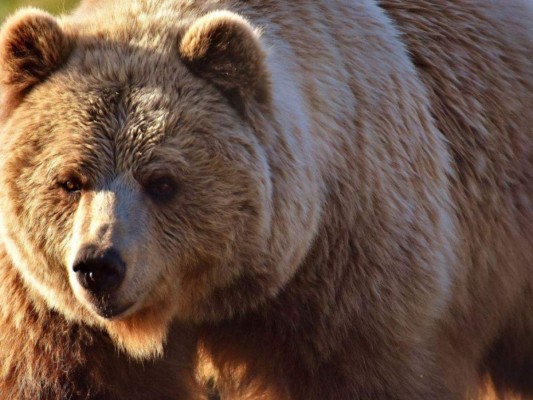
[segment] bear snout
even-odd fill
[[[81,250],[76,261],[73,266],[73,270],[76,274],[77,279],[82,288],[98,299],[109,296],[119,288],[124,280],[126,273],[126,265],[118,252],[112,248],[101,254],[95,253],[92,247],[88,247]]]

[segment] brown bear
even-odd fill
[[[0,182],[0,397],[11,399],[190,399],[203,396],[193,381],[209,367],[223,399],[319,400],[414,399],[453,400],[479,398],[490,381],[496,395],[533,396],[533,67],[533,3],[526,0],[496,1],[364,0],[360,1],[184,0],[88,0],[71,15],[58,18],[29,8],[8,19],[0,33],[0,76],[2,91]]]

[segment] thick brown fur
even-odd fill
[[[533,7],[532,2],[395,0],[332,1],[248,1],[94,0],[84,2],[74,15],[58,19],[30,10],[13,17],[0,32],[3,97],[8,107],[1,122],[0,213],[3,243],[1,297],[14,300],[1,305],[2,364],[0,386],[8,398],[27,399],[49,393],[91,399],[105,397],[110,384],[99,365],[112,365],[124,375],[112,376],[118,397],[124,396],[133,378],[148,393],[150,385],[167,392],[154,398],[192,398],[188,388],[197,337],[201,377],[214,377],[222,398],[288,400],[421,399],[452,400],[479,398],[491,380],[495,396],[533,398],[533,123]],[[110,307],[128,305],[129,310],[113,320],[100,315],[92,297],[81,288],[72,271],[76,255],[86,245],[120,252],[129,270],[124,283],[110,301]],[[154,197],[149,188],[163,176],[176,190],[168,200]],[[75,195],[65,193],[61,184],[74,176],[83,186]],[[23,63],[11,43],[25,43],[31,64]],[[12,334],[17,329],[32,332],[27,342]],[[67,353],[54,345],[63,340],[73,344]],[[35,63],[35,50],[50,55],[41,63]],[[168,376],[182,377],[184,383],[171,387]],[[26,46],[44,37],[49,46]],[[141,365],[151,370],[139,378]]]

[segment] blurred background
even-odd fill
[[[66,11],[70,10],[80,0],[0,0],[0,22],[3,22],[4,19],[16,9],[25,6],[33,6],[41,8],[50,12],[54,14],[59,14]]]

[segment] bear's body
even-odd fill
[[[58,21],[43,13],[24,11],[8,21],[0,35],[0,64],[4,98],[1,146],[6,155],[0,162],[0,213],[3,243],[1,297],[14,300],[2,303],[0,391],[6,398],[67,397],[85,399],[142,396],[153,388],[155,398],[191,398],[201,395],[189,389],[197,335],[201,355],[216,369],[217,385],[224,399],[335,400],[372,399],[468,399],[481,395],[487,377],[491,377],[498,393],[514,392],[533,397],[533,125],[530,120],[533,103],[533,5],[526,1],[327,1],[123,1],[89,0],[72,15]],[[103,366],[112,365],[117,375],[107,375]],[[113,344],[136,359],[113,352]],[[182,321],[169,330],[172,320]]]

